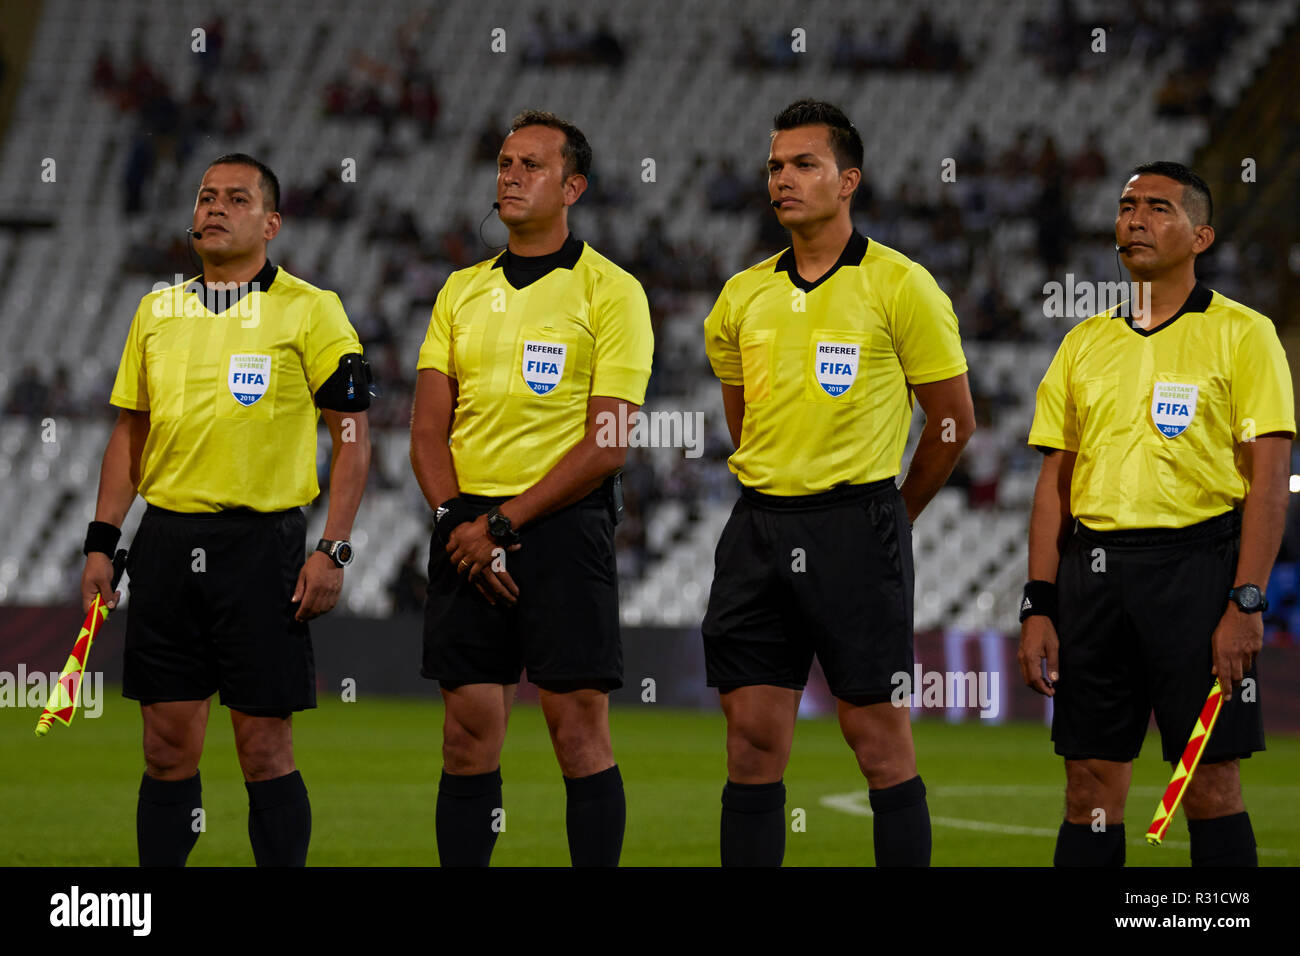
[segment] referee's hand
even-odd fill
[[[344,573],[325,552],[315,551],[310,555],[300,571],[292,599],[299,607],[294,616],[297,621],[307,621],[326,613],[336,605],[343,582]]]
[[[499,600],[511,606],[517,603],[519,588],[505,568],[505,553],[519,550],[523,545],[516,544],[504,549],[488,533],[487,519],[484,515],[471,522],[465,522],[455,527],[449,536],[446,551],[458,574],[467,575],[490,604],[495,605]]]
[[[1213,674],[1219,679],[1225,701],[1231,700],[1235,688],[1242,683],[1246,671],[1253,666],[1256,656],[1262,648],[1263,626],[1262,614],[1257,613],[1245,614],[1230,600],[1226,609],[1212,636]]]
[[[1055,695],[1054,683],[1059,678],[1059,664],[1058,660],[1059,640],[1054,625],[1049,617],[1040,614],[1028,617],[1023,623],[1018,657],[1023,678],[1026,685],[1041,694],[1050,697]],[[1046,657],[1046,674],[1041,664]]]
[[[87,557],[81,580],[80,589],[83,605],[82,610],[84,614],[88,612],[97,595],[104,595],[107,608],[114,609],[120,599],[120,591],[114,591],[112,586],[114,571],[112,560],[109,556],[101,552],[91,552]]]

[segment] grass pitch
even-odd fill
[[[313,829],[309,864],[425,866],[437,863],[433,818],[440,759],[441,705],[434,699],[367,698],[350,704],[323,698],[319,709],[295,717],[296,758],[312,797]],[[103,717],[54,727],[44,740],[32,734],[39,710],[6,708],[0,720],[0,865],[136,865],[134,812],[142,766],[138,707],[107,687]],[[1049,866],[1063,807],[1063,769],[1041,724],[993,726],[976,721],[953,725],[931,718],[913,724],[921,772],[929,789],[934,866]],[[716,866],[721,793],[725,777],[723,718],[719,713],[668,710],[649,705],[614,707],[612,720],[615,751],[627,791],[628,821],[622,861],[627,866]],[[802,808],[805,830],[787,834],[787,866],[860,866],[874,863],[865,784],[833,718],[801,719],[787,775],[787,814]],[[538,707],[517,705],[502,760],[506,825],[492,858],[498,866],[568,865],[563,785]],[[234,751],[228,711],[214,704],[202,766],[206,828],[189,859],[194,866],[253,865],[247,830],[247,800]],[[1271,735],[1267,752],[1242,763],[1246,799],[1264,865],[1300,865],[1300,820],[1293,810],[1299,796],[1300,737]],[[1137,764],[1126,816],[1129,865],[1188,866],[1189,859],[1181,810],[1161,848],[1146,847],[1141,839],[1169,775],[1153,731]]]

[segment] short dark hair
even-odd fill
[[[807,125],[824,125],[828,127],[830,144],[839,172],[851,168],[861,169],[864,161],[864,146],[860,134],[842,111],[834,105],[809,98],[803,98],[789,105],[775,115],[773,133]]]
[[[259,187],[263,193],[264,209],[269,201],[271,211],[278,212],[280,200],[280,186],[277,176],[268,166],[246,153],[229,153],[218,157],[209,164],[209,169],[217,165],[231,164],[248,166],[258,170],[260,177]]]
[[[513,120],[509,132],[513,133],[525,127],[539,125],[556,129],[564,133],[566,140],[561,152],[565,165],[565,175],[581,175],[585,177],[589,175],[592,163],[592,150],[586,137],[575,125],[548,111],[528,109],[517,114]]]
[[[1170,161],[1152,161],[1136,165],[1130,172],[1130,176],[1147,174],[1167,177],[1183,185],[1182,205],[1193,225],[1208,225],[1212,223],[1213,205],[1210,187],[1196,172],[1183,164]]]

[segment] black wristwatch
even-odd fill
[[[350,542],[341,540],[330,540],[322,538],[317,545],[316,550],[326,553],[339,568],[345,568],[353,561],[354,551]]]
[[[501,512],[499,506],[494,506],[487,514],[487,521],[489,534],[499,545],[510,546],[519,542],[520,536],[513,528],[509,518]]]
[[[1261,590],[1256,584],[1246,583],[1229,590],[1228,595],[1230,600],[1234,602],[1242,612],[1247,614],[1258,613],[1268,610],[1269,605]]]

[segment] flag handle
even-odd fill
[[[59,680],[51,690],[49,699],[35,728],[35,736],[42,737],[47,735],[54,719],[68,725],[80,699],[81,680],[95,636],[100,626],[109,614],[109,609],[103,605],[104,595],[96,594],[68,661]],[[113,557],[113,574],[109,592],[115,592],[124,571],[128,555],[126,549],[119,549]],[[70,706],[58,707],[58,692],[64,689],[64,678],[71,674],[76,674],[74,695],[70,701]],[[79,660],[77,654],[83,636],[86,641]],[[66,716],[56,711],[66,711]]]

